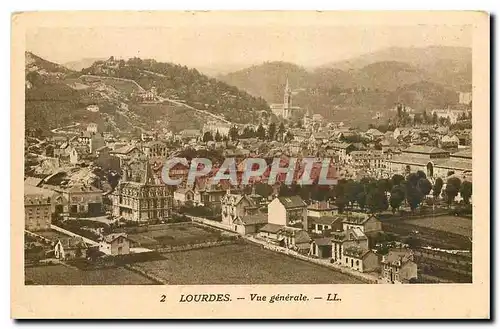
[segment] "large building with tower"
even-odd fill
[[[292,107],[292,91],[290,87],[288,79],[287,79],[285,88],[284,93],[284,99],[283,104],[271,104],[270,108],[273,114],[284,119],[291,119],[295,116],[295,112],[301,108],[293,105]]]

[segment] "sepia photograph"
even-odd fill
[[[148,13],[117,13],[123,24],[55,24],[47,13],[24,13],[12,19],[26,22],[21,31],[23,40],[16,48],[19,83],[15,86],[24,110],[13,146],[21,154],[17,168],[23,168],[23,187],[16,185],[20,209],[11,219],[18,224],[16,248],[24,287],[55,287],[59,289],[100,286],[204,286],[216,289],[209,293],[175,294],[174,303],[247,302],[339,302],[344,298],[335,290],[343,285],[386,285],[430,287],[469,287],[490,282],[475,278],[481,256],[481,272],[489,272],[489,188],[479,191],[478,178],[489,183],[489,80],[473,80],[478,59],[474,44],[478,21],[488,24],[488,14],[462,11],[463,18],[445,23],[436,18],[420,21],[406,12],[392,22],[374,13],[354,14],[354,19],[322,19],[327,13],[301,12],[238,12],[242,20],[231,19],[229,13],[155,13],[173,20],[148,20]],[[267,293],[252,290],[240,296],[220,290],[226,285],[251,286],[257,285],[288,286],[288,292]],[[289,285],[304,286],[326,292],[322,295],[304,294]],[[172,294],[157,293],[159,303]],[[70,13],[68,19],[78,18],[79,12]],[[97,12],[92,15],[96,22],[103,13]],[[475,231],[478,224],[483,228],[479,237]],[[485,160],[478,170],[477,157]],[[483,216],[476,216],[480,204]],[[488,27],[483,37],[489,41]]]

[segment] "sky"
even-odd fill
[[[93,28],[77,27],[66,28],[56,27],[46,27],[28,30],[26,36],[26,48],[38,56],[60,64],[85,58],[106,58],[113,56],[126,59],[134,56],[148,58],[201,68],[211,68],[252,65],[268,61],[287,61],[308,67],[312,67],[335,61],[347,59],[363,54],[390,47],[423,47],[436,45],[472,47],[472,30],[466,26],[452,25],[374,26],[362,26],[292,25],[257,25],[253,26],[237,25],[184,25],[175,26],[143,27],[97,27]]]

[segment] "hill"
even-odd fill
[[[77,122],[83,126],[91,122],[97,123],[102,131],[114,131],[120,133],[133,133],[154,128],[165,128],[175,131],[191,128],[201,128],[208,119],[212,120],[239,123],[257,123],[261,115],[270,115],[269,107],[263,99],[254,97],[243,91],[183,66],[135,58],[128,61],[116,61],[112,58],[105,61],[98,61],[80,72],[76,72],[27,52],[26,61],[25,120],[27,129],[47,133],[53,129],[71,125]],[[155,101],[144,101],[138,96],[155,86],[159,96]],[[98,105],[100,111],[94,112],[86,110],[89,105]]]
[[[224,81],[245,90],[254,95],[263,97],[269,102],[280,102],[283,96],[284,82],[287,76],[294,91],[293,103],[312,112],[322,114],[326,119],[347,121],[354,125],[366,126],[377,112],[388,114],[388,109],[393,108],[396,102],[402,102],[415,109],[425,109],[456,105],[458,101],[457,91],[471,91],[472,73],[470,48],[440,47],[429,47],[425,48],[392,48],[382,51],[361,56],[348,61],[344,61],[319,67],[311,71],[291,63],[268,62],[219,77]]]
[[[107,58],[84,58],[79,60],[63,63],[62,65],[67,68],[74,71],[80,71],[85,68],[90,67],[94,62],[98,61],[102,61],[106,59]]]
[[[256,65],[225,75],[219,76],[220,79],[228,83],[242,89],[255,96],[263,98],[269,102],[281,102],[283,98],[283,90],[285,86],[287,78],[292,86],[303,86],[308,84],[309,72],[302,67],[295,64],[284,62],[276,61],[274,62],[266,62],[260,65]]]

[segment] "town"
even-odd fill
[[[120,90],[118,110],[129,121],[134,119],[133,106],[151,107],[172,106],[184,109],[203,119],[201,127],[173,131],[160,118],[146,129],[104,129],[102,124],[87,119],[100,116],[109,117],[109,111],[97,102],[84,104],[85,119],[67,125],[50,127],[48,132],[26,126],[24,195],[25,223],[25,284],[37,285],[158,284],[245,284],[356,283],[391,284],[472,282],[472,92],[456,91],[457,105],[441,109],[414,110],[402,102],[396,102],[387,121],[376,119],[365,130],[346,121],[327,120],[312,107],[294,105],[295,87],[287,80],[282,89],[283,102],[269,105],[269,114],[257,114],[253,123],[243,123],[194,102],[187,102],[167,88],[142,86],[140,79],[112,78],[111,72],[128,64],[110,57],[71,83],[74,88],[87,88],[111,95],[110,89]],[[241,180],[248,158],[264,158],[269,166],[278,157],[283,168],[293,159],[329,159],[336,184],[318,185],[319,170],[310,176],[314,184],[304,184],[296,177],[287,185],[283,173],[270,185],[267,175]],[[227,158],[236,160],[237,182],[222,178],[216,185],[208,183]],[[213,165],[210,172],[191,181],[185,179],[194,158],[209,158]],[[162,174],[166,161],[175,158],[186,158],[186,163],[177,163],[169,169],[170,179],[181,179],[178,185],[165,184]],[[25,89],[33,91],[34,83],[27,81]]]

